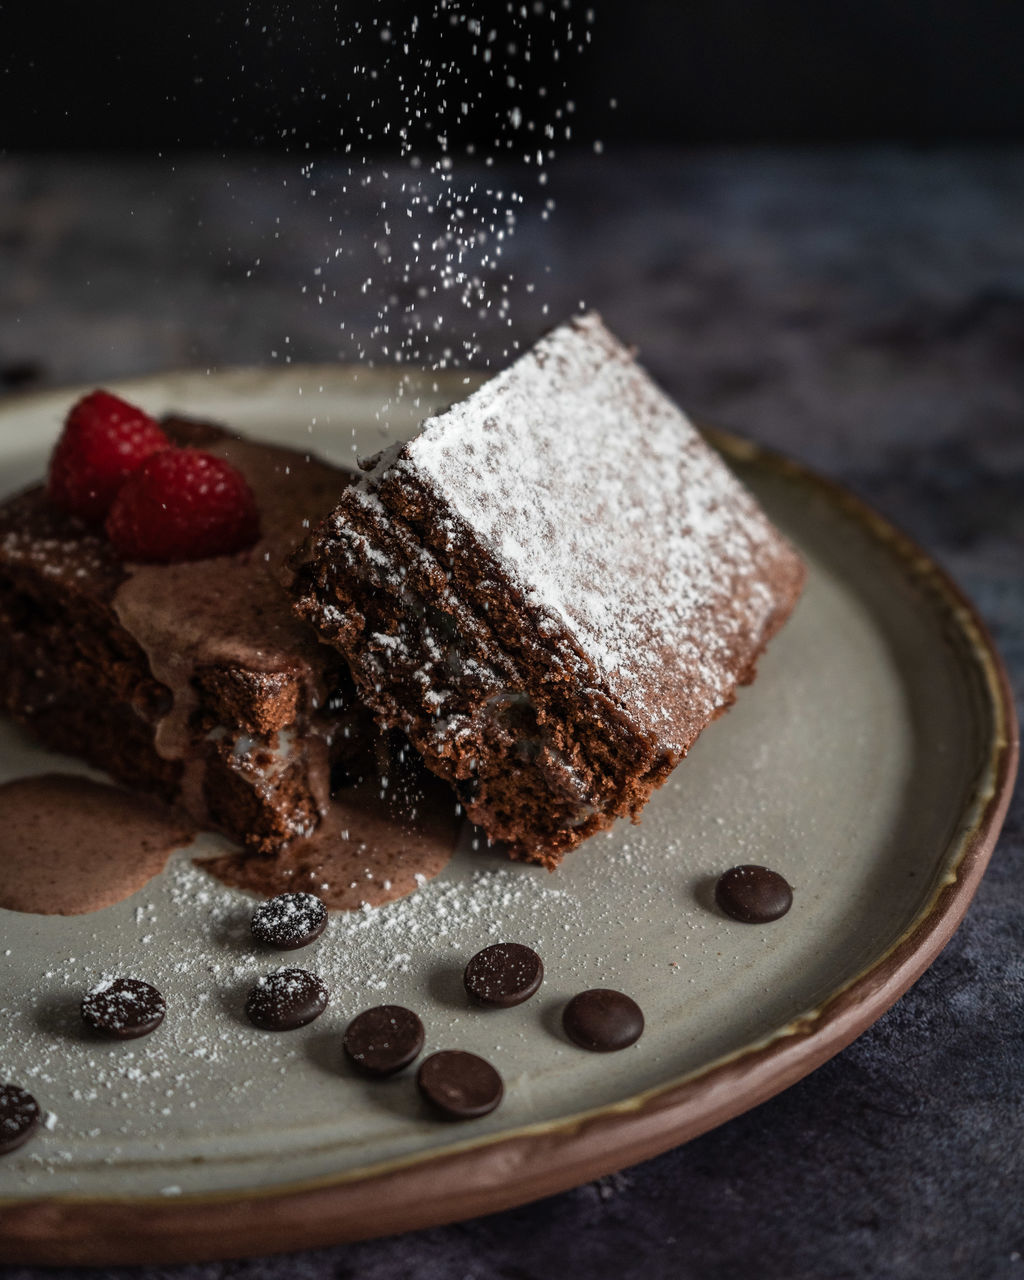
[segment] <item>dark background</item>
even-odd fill
[[[441,114],[453,148],[494,145],[494,111],[521,101],[527,113],[540,85],[576,103],[577,142],[800,143],[890,141],[926,144],[1019,139],[1024,131],[1024,5],[1017,0],[714,0],[550,1],[539,13],[528,0],[526,18],[510,13],[504,0],[422,0],[419,4],[353,0],[212,5],[205,0],[180,0],[173,4],[0,4],[0,148],[9,152],[33,149],[223,150],[243,148],[330,151],[346,136],[378,154],[399,148],[393,123],[404,115],[400,77],[432,82],[426,59],[456,64],[460,93],[487,107],[462,119],[453,104],[432,103],[409,123],[412,148],[434,150]],[[496,50],[515,40],[518,53],[485,63],[468,52],[473,40],[462,19],[476,15],[497,32]],[[386,23],[400,32],[416,15],[420,22],[413,51],[404,56],[397,38],[384,50],[379,28]],[[582,54],[566,51],[590,29],[593,40]],[[518,84],[509,89],[502,60],[514,63]]]
[[[1024,712],[1024,239],[1024,148],[991,146],[1024,138],[1024,0],[646,0],[599,4],[588,28],[582,3],[516,23],[499,0],[478,0],[523,85],[510,92],[502,68],[467,56],[468,34],[432,3],[204,3],[0,3],[0,393],[27,385],[98,384],[155,370],[365,360],[382,295],[345,287],[376,272],[382,205],[406,178],[400,165],[382,188],[352,184],[344,147],[395,151],[395,121],[410,121],[409,147],[436,155],[440,126],[453,146],[521,159],[516,132],[495,128],[512,103],[548,121],[571,100],[578,153],[550,167],[555,216],[528,200],[491,286],[497,295],[505,271],[539,282],[536,294],[515,297],[514,329],[479,321],[449,293],[443,339],[478,337],[484,358],[505,363],[510,336],[524,345],[586,296],[681,404],[812,465],[868,500],[938,557],[977,604],[1006,659],[1019,710]],[[521,1209],[426,1232],[266,1260],[132,1271],[0,1268],[1,1280],[397,1280],[542,1280],[569,1274],[601,1280],[1020,1280],[1024,1273],[1022,1102],[1024,1094],[1024,804],[1019,790],[997,851],[961,929],[917,985],[847,1050],[774,1100],[653,1161]],[[400,27],[421,11],[416,51],[381,50],[380,16]],[[305,150],[326,154],[313,190],[295,176]],[[439,76],[454,95],[423,94],[418,118],[404,99]],[[346,255],[334,263],[337,215],[344,214]],[[478,181],[477,164],[456,165],[464,191]],[[481,107],[463,120],[455,108],[463,95]],[[417,280],[438,260],[425,253]]]

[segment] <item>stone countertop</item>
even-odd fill
[[[1018,151],[657,151],[569,157],[553,166],[548,187],[512,171],[458,172],[456,181],[525,184],[514,233],[503,244],[502,270],[484,281],[494,309],[483,323],[451,293],[429,302],[444,317],[444,341],[457,351],[478,334],[479,358],[495,362],[585,301],[640,350],[644,363],[689,410],[801,458],[856,491],[920,541],[958,580],[985,617],[1009,669],[1019,708],[1024,692],[1024,155]],[[664,1280],[1024,1278],[1024,808],[1019,789],[989,870],[958,934],[914,988],[846,1051],[772,1101],[655,1160],[530,1206],[462,1224],[276,1259],[119,1271],[46,1271],[52,1277],[114,1274],[156,1280],[384,1278],[543,1280],[569,1267],[589,1280],[637,1275]],[[342,165],[277,158],[120,160],[6,157],[0,170],[0,381],[4,389],[110,379],[164,368],[383,358],[395,334],[373,333],[382,287],[396,316],[431,280],[427,258],[406,278],[388,278],[380,200],[401,191],[402,174],[385,165],[376,188],[353,185]],[[23,1280],[32,1270],[6,1267],[1,1280]]]

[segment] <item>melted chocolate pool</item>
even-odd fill
[[[424,881],[435,878],[451,859],[462,820],[449,787],[421,772],[416,778],[414,796],[402,785],[381,795],[379,782],[365,783],[337,795],[314,836],[296,841],[277,855],[264,856],[235,852],[196,863],[230,886],[249,890],[268,897],[287,892],[314,892],[329,908],[355,910],[364,905],[377,906],[413,893]]]
[[[66,915],[81,914],[108,907],[132,895],[163,870],[173,850],[189,843],[196,833],[187,819],[152,799],[74,775],[48,774],[16,780],[0,785],[0,907],[21,912]]]
[[[173,851],[194,839],[195,831],[186,817],[152,799],[74,775],[48,774],[0,784],[0,907],[23,912],[69,915],[99,910],[128,898],[164,869]],[[349,789],[334,800],[316,833],[272,857],[237,851],[196,863],[225,883],[269,897],[285,892],[314,892],[329,908],[353,910],[365,904],[376,906],[408,895],[443,870],[453,853],[461,822],[450,789],[421,770],[399,769],[384,795],[377,779]]]

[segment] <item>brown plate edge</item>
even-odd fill
[[[988,696],[993,730],[972,817],[951,850],[949,875],[906,932],[874,963],[820,1006],[762,1043],[737,1052],[691,1076],[593,1112],[462,1145],[439,1155],[430,1153],[313,1182],[255,1192],[165,1197],[111,1198],[64,1197],[0,1201],[0,1261],[27,1264],[181,1262],[248,1256],[328,1245],[438,1225],[510,1208],[560,1191],[662,1153],[769,1099],[835,1055],[882,1015],[925,972],[958,927],[986,868],[1008,807],[1018,764],[1019,740],[1014,704],[1006,672],[983,623],[961,591],[921,548],[853,494],[797,462],[719,429],[703,428],[711,443],[731,460],[767,467],[818,490],[856,520],[899,561],[904,572],[948,614]]]

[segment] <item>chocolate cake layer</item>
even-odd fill
[[[373,725],[356,700],[346,665],[294,617],[278,580],[283,560],[304,536],[309,524],[331,508],[350,475],[301,453],[243,440],[211,425],[172,419],[163,425],[178,444],[195,444],[230,461],[244,473],[257,499],[263,534],[253,549],[230,556],[170,565],[137,565],[120,562],[107,541],[53,507],[42,488],[31,489],[0,506],[0,705],[54,749],[77,755],[126,783],[182,805],[199,824],[218,829],[252,849],[267,853],[314,829],[328,802],[330,768],[358,756]]]
[[[427,421],[418,437],[379,456],[292,561],[296,609],[347,657],[360,695],[384,726],[402,729],[431,768],[453,783],[471,818],[516,856],[554,866],[567,851],[620,815],[634,818],[707,724],[733,702],[737,685],[752,680],[758,656],[793,608],[805,578],[802,562],[726,466],[593,314],[555,330],[517,363],[447,412]]]

